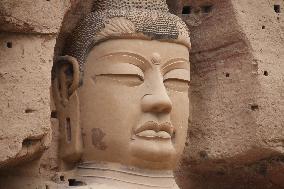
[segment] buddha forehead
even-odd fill
[[[109,40],[99,44],[94,47],[89,53],[87,60],[92,60],[92,61],[111,54],[115,54],[121,52],[136,54],[141,56],[149,62],[158,65],[162,64],[173,59],[181,58],[187,61],[189,60],[189,55],[188,48],[181,44],[176,43],[153,40],[129,39],[116,39],[112,40]]]

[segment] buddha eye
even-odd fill
[[[167,89],[182,92],[187,92],[189,88],[190,79],[190,75],[188,70],[182,69],[176,69],[169,72],[164,75],[164,84]]]
[[[103,74],[105,75],[101,75],[97,76],[97,79],[102,78],[109,80],[111,80],[120,84],[125,85],[131,87],[139,86],[140,85],[144,82],[144,78],[141,76],[137,74]]]
[[[95,76],[96,80],[102,80],[100,79],[106,80],[110,82],[116,82],[119,84],[125,85],[131,87],[133,87],[141,85],[144,81],[144,74],[142,70],[138,67],[135,65],[128,63],[106,63],[104,64],[100,64],[100,68],[99,65],[96,69],[96,73],[97,72]]]
[[[167,89],[176,91],[181,92],[187,92],[189,88],[189,81],[179,79],[175,78],[170,78],[165,80],[164,79],[164,84]]]

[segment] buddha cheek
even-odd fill
[[[172,91],[168,93],[173,103],[173,108],[171,114],[171,119],[173,124],[176,129],[174,143],[175,148],[178,156],[182,154],[185,142],[186,142],[187,131],[188,127],[188,121],[190,113],[188,107],[190,107],[189,104],[188,94],[187,92],[183,93],[175,92]]]
[[[113,161],[125,161],[129,155],[129,145],[131,138],[133,127],[141,115],[139,100],[141,99],[138,87],[129,87],[113,81],[105,79],[97,79],[95,82],[91,80],[84,82],[80,95],[81,117],[81,124],[83,132],[84,147],[90,150],[86,150],[90,157],[96,157],[98,159]],[[107,154],[112,154],[111,156]]]

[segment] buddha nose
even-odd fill
[[[145,112],[160,114],[165,113],[170,113],[172,109],[172,103],[167,93],[167,91],[163,83],[163,81],[160,86],[156,86],[151,92],[153,93],[146,94],[142,99],[142,111]]]

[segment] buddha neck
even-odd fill
[[[158,188],[165,189],[178,189],[173,174],[173,170],[149,170],[132,167],[124,166],[120,164],[112,163],[99,163],[92,162],[88,163],[82,163],[77,166],[76,175],[77,178],[87,185],[98,185],[102,184],[107,186],[110,188],[122,188],[133,189],[131,188],[140,189],[147,189],[151,188],[160,189]]]

